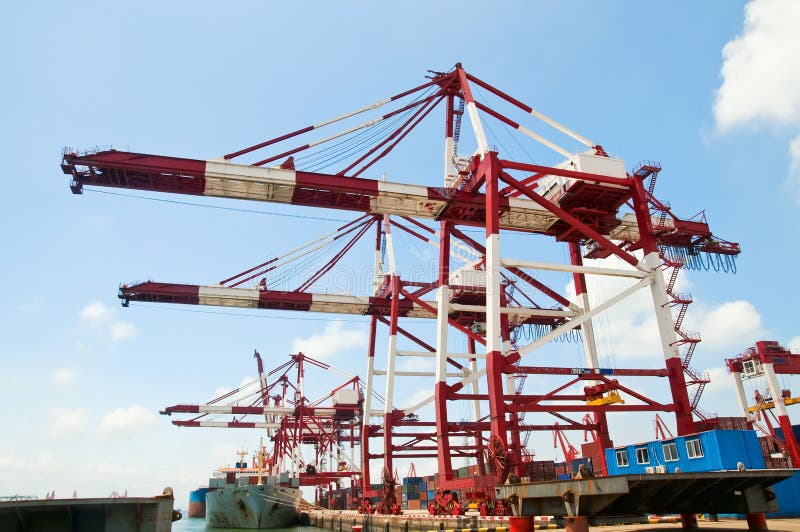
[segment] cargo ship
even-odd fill
[[[254,485],[246,484],[230,485],[208,492],[206,496],[206,523],[207,527],[228,528],[261,529],[287,528],[297,524],[299,517],[297,506],[301,496],[298,478],[290,479],[287,473],[279,476],[266,476],[263,483]]]
[[[299,517],[298,506],[301,500],[301,494],[299,478],[290,476],[289,473],[265,474],[264,467],[266,460],[263,444],[261,451],[252,458],[257,467],[248,467],[248,463],[244,461],[245,451],[239,451],[240,460],[232,467],[219,468],[213,472],[207,487],[202,486],[190,493],[189,510],[189,517],[205,517],[207,526],[220,528],[268,529],[289,527],[297,523]]]
[[[206,494],[209,492],[210,488],[206,486],[199,486],[197,489],[190,491],[189,498],[188,517],[193,518],[204,518],[206,509]]]

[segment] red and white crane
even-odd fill
[[[276,474],[287,469],[300,478],[300,484],[306,486],[328,487],[333,484],[338,488],[342,480],[349,479],[354,489],[361,473],[354,447],[360,444],[360,436],[363,400],[360,379],[356,376],[350,376],[325,363],[301,353],[290,356],[288,361],[269,371],[264,370],[261,354],[255,352],[259,374],[257,379],[245,383],[203,404],[179,404],[166,407],[161,414],[182,417],[171,421],[174,425],[182,427],[201,427],[266,429],[272,446],[263,465],[269,474]],[[304,392],[305,372],[310,368],[341,374],[348,379],[316,399],[309,399]],[[313,457],[309,460],[303,449],[313,449]],[[182,414],[193,414],[187,420]],[[318,374],[314,381],[322,382]]]
[[[215,159],[190,159],[110,150],[89,152],[66,150],[61,163],[75,193],[92,186],[261,201],[355,212],[360,217],[336,230],[323,243],[340,246],[315,273],[289,287],[271,286],[269,275],[298,254],[312,253],[313,245],[252,268],[219,284],[205,285],[150,282],[120,287],[122,302],[143,301],[369,315],[370,327],[361,447],[362,483],[368,493],[370,461],[381,459],[390,473],[396,458],[436,457],[442,488],[488,488],[522,466],[522,432],[552,430],[554,416],[563,430],[591,430],[603,448],[610,446],[607,416],[632,411],[674,412],[679,435],[693,433],[699,395],[690,400],[686,384],[702,384],[703,377],[692,373],[681,350],[689,343],[676,323],[673,274],[666,282],[664,272],[682,268],[732,270],[740,246],[713,236],[705,219],[682,220],[652,194],[661,165],[646,163],[626,172],[624,161],[612,157],[599,145],[473,75],[458,64],[449,72],[433,72],[426,83],[355,111],[256,144]],[[601,368],[592,325],[597,316],[641,290],[649,291],[658,328],[663,368]],[[419,168],[424,185],[363,177],[439,105],[444,107],[444,172]],[[375,291],[358,295],[313,293],[308,289],[327,275],[358,240],[373,230],[374,234]],[[402,278],[395,263],[401,252],[392,244],[394,231],[439,248],[435,277],[423,281]],[[558,159],[545,166],[528,154],[518,157],[489,148],[489,120]],[[569,259],[563,263],[517,257],[528,246],[501,244],[501,234],[524,234],[526,244],[567,245]],[[430,378],[433,393],[414,404],[397,409],[397,378]],[[576,368],[543,349],[558,339],[578,335],[583,341],[584,361]],[[591,305],[585,276],[627,279],[627,288]],[[624,383],[631,376],[666,379],[670,402],[658,401]],[[401,356],[435,359],[435,372],[406,372],[396,369]],[[436,338],[426,338],[401,325],[410,318],[436,319]],[[516,376],[537,375],[556,383],[552,389],[516,390]],[[476,459],[480,475],[463,478],[454,476],[453,458]],[[456,401],[472,406],[473,420],[454,423],[447,412]],[[577,296],[569,298],[542,277],[569,275]],[[460,154],[463,111],[473,132],[475,150]],[[377,325],[388,326],[387,356],[377,357]],[[371,407],[378,377],[385,380],[384,409]],[[546,129],[577,148],[569,150],[530,128]],[[355,124],[356,117],[386,107],[379,116]],[[434,405],[434,419],[419,419],[422,408]],[[483,228],[484,238],[471,238],[465,228]],[[527,423],[524,413],[546,418],[540,423]],[[455,339],[466,342],[466,352],[454,352]],[[497,110],[501,105],[522,116],[516,119]],[[323,137],[313,137],[331,126],[343,128]],[[454,266],[465,253],[478,259]],[[532,331],[527,343],[519,342],[520,331]],[[486,455],[494,465],[492,474],[486,474]],[[566,391],[582,382],[584,393]],[[388,253],[389,265],[385,272],[381,254]],[[370,448],[379,439],[380,453]],[[581,421],[570,416],[588,413]],[[475,96],[487,92],[486,102]]]
[[[778,381],[777,375],[800,375],[800,354],[792,352],[775,341],[758,341],[738,357],[726,359],[727,367],[733,378],[738,401],[743,415],[751,420],[768,437],[779,442],[780,446],[784,448],[794,468],[800,466],[800,445],[794,433],[787,408],[788,405],[800,403],[800,398],[792,398],[789,390],[782,389]],[[755,404],[751,407],[746,396],[743,382],[750,379],[766,380],[767,395],[762,395],[757,389],[755,393]],[[774,408],[783,438],[776,438],[774,429],[770,423],[767,412]],[[758,419],[763,414],[763,426]]]
[[[557,449],[559,445],[560,445],[565,461],[570,465],[581,453],[571,444],[561,428],[558,422],[555,422],[553,429],[553,447]]]

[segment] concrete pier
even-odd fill
[[[155,497],[134,497],[67,499],[36,499],[0,502],[0,529],[4,532],[20,532],[37,531],[60,532],[171,532],[173,520],[180,519],[181,515],[173,510],[174,499],[171,488],[167,488],[162,495]]]
[[[406,514],[397,516],[391,515],[365,515],[352,511],[318,511],[309,513],[311,526],[341,532],[352,532],[353,527],[362,527],[362,532],[419,532],[438,531],[449,532],[466,529],[476,529],[482,532],[508,532],[508,519],[500,517],[484,518],[437,516],[431,516],[419,513]]]

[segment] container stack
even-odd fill
[[[555,463],[552,461],[532,461],[528,463],[528,473],[527,475],[531,481],[536,482],[557,480],[555,469]]]
[[[436,479],[436,475],[430,475],[423,478],[426,486],[426,500],[428,503],[435,500],[436,495],[436,491],[438,487],[438,484]]]
[[[590,457],[580,457],[574,459],[570,464],[570,471],[573,476],[577,474],[581,465],[585,465],[593,470],[595,461]]]
[[[599,442],[590,442],[581,444],[581,456],[590,460],[586,463],[594,470],[596,467],[599,471],[603,462],[604,450]],[[610,445],[613,447],[613,440]]]
[[[554,466],[556,478],[559,480],[567,480],[572,478],[572,474],[571,465],[565,461],[560,463],[555,463]]]
[[[752,430],[752,423],[743,417],[716,417],[705,421],[701,420],[695,421],[695,427],[698,432],[700,432],[717,429],[720,430]]]
[[[422,477],[408,477],[403,479],[402,486],[402,508],[408,510],[419,510],[421,507],[422,493],[425,492],[425,499],[427,502],[427,486]]]
[[[788,458],[781,451],[775,443],[765,436],[760,436],[758,438],[766,469],[784,469],[790,467]]]

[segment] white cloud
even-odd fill
[[[608,364],[613,365],[616,358],[645,361],[661,354],[661,347],[651,294],[645,287],[593,319],[601,365]],[[766,333],[761,316],[753,305],[745,300],[724,302],[710,306],[699,300],[689,306],[682,329],[686,331],[698,330],[702,339],[701,348],[705,351],[732,349],[737,352],[752,344]],[[632,284],[630,280],[589,275],[587,281],[592,306],[596,306],[620,292]],[[686,270],[679,274],[674,293],[682,293],[692,286]],[[606,267],[624,267],[615,259],[607,259],[601,264]],[[566,291],[571,296],[575,293],[571,282]],[[585,261],[590,265],[595,261]]]
[[[98,428],[99,432],[107,435],[128,434],[142,431],[148,429],[156,423],[156,415],[151,411],[138,405],[133,405],[127,408],[118,408],[103,417]]]
[[[237,388],[237,392],[225,398],[222,404],[230,404],[237,403],[242,400],[246,399],[250,401],[254,400],[260,393],[260,384],[254,377],[244,377]],[[227,387],[217,387],[210,400],[212,400],[227,394],[233,391],[233,388]]]
[[[790,162],[789,169],[789,184],[800,185],[800,133],[791,140],[789,147]]]
[[[368,339],[366,333],[361,329],[345,329],[342,321],[333,321],[328,324],[322,333],[315,333],[308,337],[294,339],[292,348],[293,352],[302,352],[314,358],[322,359],[331,357],[335,354],[351,349],[365,347]]]
[[[709,400],[713,399],[711,396],[723,394],[728,399],[733,385],[733,381],[731,376],[725,367],[721,366],[715,366],[705,370],[708,374],[710,381],[704,390],[704,398]]]
[[[78,373],[74,370],[70,368],[59,368],[52,372],[51,379],[54,383],[62,385],[70,383],[77,379]]]
[[[112,311],[100,301],[95,301],[84,306],[81,310],[81,319],[87,322],[100,322],[108,320]]]
[[[714,113],[719,130],[724,132],[734,127],[750,124],[769,123],[793,125],[800,123],[800,70],[794,67],[797,51],[800,47],[800,32],[796,31],[800,23],[800,2],[793,0],[751,0],[745,7],[744,27],[741,33],[726,44],[722,51],[723,63],[721,70],[722,84],[717,92]]]
[[[401,357],[399,361],[396,364],[396,370],[401,371],[430,372],[435,370],[435,359],[428,357]],[[454,371],[453,366],[448,366],[448,371]]]
[[[99,336],[108,340],[115,342],[134,337],[137,333],[135,326],[131,323],[116,317],[116,310],[105,306],[101,301],[95,301],[88,304],[81,309],[80,316],[81,324]]]
[[[20,314],[26,317],[32,317],[40,314],[46,308],[42,299],[37,296],[28,301],[22,303],[18,305],[18,310]]]
[[[717,92],[714,107],[714,114],[718,131],[725,133],[737,127],[767,125],[787,127],[796,130],[800,125],[800,70],[794,67],[796,52],[800,47],[800,2],[793,0],[751,0],[745,7],[744,26],[741,33],[726,44],[723,50],[723,62],[721,70],[722,83]],[[800,186],[800,134],[790,140],[789,149],[790,160],[787,185],[795,189]],[[800,194],[795,198],[800,204]]]
[[[794,174],[800,174],[800,134],[799,134],[793,138],[790,143],[789,150],[791,160],[790,161],[790,171]]]
[[[787,348],[789,348],[793,353],[797,353],[800,352],[800,336],[794,336],[787,344]]]
[[[79,408],[75,409],[61,408],[56,408],[50,411],[49,431],[52,436],[63,437],[68,437],[78,435],[84,432],[88,426],[89,414],[86,409]]]
[[[732,349],[738,352],[751,345],[766,333],[762,323],[761,316],[752,304],[746,301],[739,300],[721,304],[704,314],[700,321],[700,330],[703,342],[703,347],[710,350],[719,350]]]

